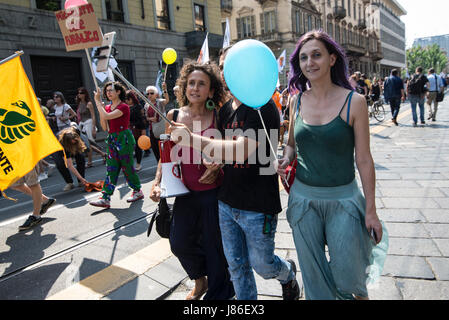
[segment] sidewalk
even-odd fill
[[[376,201],[378,216],[385,222],[389,235],[389,250],[382,276],[376,287],[369,289],[370,299],[405,300],[424,299],[449,300],[449,118],[449,97],[440,105],[436,122],[426,121],[424,126],[413,127],[409,102],[401,105],[401,113],[398,118],[399,126],[394,126],[390,120],[389,106],[385,106],[388,111],[386,119],[382,124],[371,123],[371,147],[376,169]],[[183,300],[195,283],[188,279],[178,260],[170,252],[167,239],[161,239],[156,243],[90,277],[54,296],[49,299],[84,299]],[[291,231],[285,216],[288,198],[287,192],[281,190],[281,201],[283,210],[279,215],[278,227],[275,241],[277,254],[282,257],[298,261]],[[282,298],[281,287],[277,280],[264,280],[255,273],[258,289],[259,299],[267,299],[274,300]],[[301,282],[300,269],[296,278]]]

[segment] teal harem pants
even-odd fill
[[[116,133],[111,133],[107,135],[106,142],[108,147],[107,149],[108,155],[106,163],[107,167],[107,174],[102,191],[104,199],[110,199],[115,189],[121,169],[123,172],[126,180],[130,188],[137,192],[141,189],[141,184],[133,166],[133,155],[135,144],[136,143],[131,131],[127,129]]]
[[[339,299],[353,299],[352,294],[362,297],[367,297],[367,282],[370,265],[374,263],[371,253],[374,246],[365,225],[365,199],[359,189],[355,180],[351,184],[334,187],[315,187],[307,185],[295,179],[289,195],[287,218],[292,229],[304,286],[306,299],[332,300]],[[330,259],[328,260],[325,253],[325,245],[327,245]]]

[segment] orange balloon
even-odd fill
[[[140,149],[144,150],[148,150],[151,146],[151,142],[149,137],[145,135],[143,135],[139,137],[137,143]]]

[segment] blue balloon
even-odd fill
[[[276,59],[272,51],[263,43],[259,41],[251,39],[239,41],[227,53],[224,63],[224,78],[229,89],[234,96],[244,104],[253,108],[258,108],[266,104],[272,96],[275,90],[278,79],[278,68]]]

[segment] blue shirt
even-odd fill
[[[401,97],[402,95],[401,89],[404,89],[404,85],[402,79],[396,76],[390,76],[385,83],[384,92],[384,94],[387,99]]]
[[[427,76],[429,83],[429,88],[428,88],[430,92],[441,91],[441,90],[444,86],[443,82],[440,76],[439,76],[435,74],[432,74]],[[438,83],[438,89],[437,86],[437,81]]]

